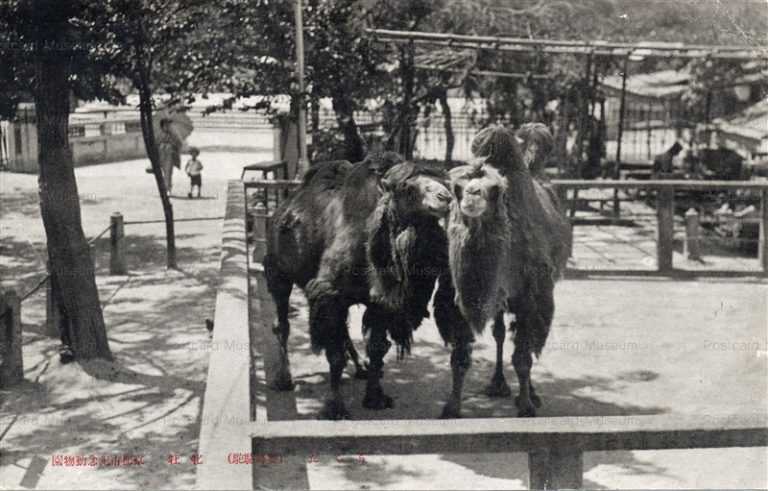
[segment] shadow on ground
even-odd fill
[[[395,419],[433,419],[439,416],[451,386],[449,349],[435,339],[434,325],[427,320],[415,334],[412,354],[403,360],[396,360],[393,348],[386,360],[383,388],[395,401],[395,409],[379,411],[365,410],[361,404],[366,382],[354,379],[351,362],[345,372],[343,392],[353,419],[370,420]],[[528,483],[528,468],[525,454],[503,455],[480,452],[421,456],[418,464],[403,466],[384,457],[370,457],[365,466],[349,461],[335,462],[332,456],[325,456],[331,466],[320,473],[331,483],[377,488],[392,486],[401,488],[411,482],[430,482],[436,472],[456,472],[456,465],[469,476],[481,477],[488,486],[510,486],[510,482],[525,487]],[[632,371],[619,372],[612,377],[591,375],[570,377],[556,376],[542,367],[534,368],[533,375],[537,391],[544,401],[538,415],[546,417],[626,416],[669,412],[667,407],[610,402],[595,395],[610,392],[631,392],[635,386],[658,378],[659,374],[650,370],[641,373]],[[269,420],[303,420],[316,418],[328,389],[328,377],[325,357],[312,354],[306,324],[306,302],[301,292],[292,295],[292,326],[289,351],[296,388],[291,392],[267,391],[266,406]],[[490,399],[482,392],[493,372],[493,345],[484,339],[476,343],[473,365],[466,378],[463,415],[470,418],[514,417],[517,412],[512,398]],[[257,471],[257,479],[264,486],[305,486],[316,473],[297,456],[292,459],[290,472],[283,466],[262,466]],[[260,311],[252,323],[256,343],[263,348],[267,381],[272,380],[277,365],[276,342],[269,329],[273,317],[272,306],[267,303],[267,312]],[[664,474],[664,470],[636,459],[631,452],[614,452],[598,463],[619,465],[628,472]],[[358,325],[362,309],[353,308],[350,318],[351,334],[360,353],[365,353]],[[514,371],[507,365],[505,373],[514,393],[517,386]],[[585,487],[600,488],[598,483],[585,480]],[[372,449],[355,449],[361,453],[370,455]],[[305,458],[313,449],[303,449]],[[585,473],[592,468],[585,465]]]
[[[177,256],[180,270],[165,270],[165,237],[133,233],[127,237],[127,276],[109,276],[109,237],[98,239],[92,248],[108,336],[116,361],[61,365],[58,360],[57,340],[45,336],[40,323],[44,321],[44,293],[36,294],[23,309],[43,308],[42,315],[24,327],[25,381],[22,385],[2,392],[2,421],[0,443],[0,466],[15,466],[25,487],[83,488],[109,477],[117,488],[174,487],[191,488],[194,484],[194,472],[180,473],[178,468],[165,462],[170,454],[179,454],[183,466],[190,466],[189,457],[197,451],[200,417],[210,343],[204,319],[213,318],[220,246],[200,247],[202,233],[177,234]],[[95,467],[79,478],[71,469],[52,466],[53,454],[96,456],[131,454],[144,457],[144,463],[135,473],[129,468]],[[28,272],[39,268],[38,254],[21,242],[2,239],[3,254],[12,256],[16,287],[23,290],[34,281]],[[64,479],[55,478],[57,469],[64,471]],[[47,464],[39,468],[40,458]]]

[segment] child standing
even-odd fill
[[[202,173],[203,165],[197,158],[200,153],[198,149],[192,146],[189,151],[191,158],[187,163],[185,167],[185,171],[190,178],[190,191],[187,196],[192,199],[193,195],[192,192],[195,186],[197,186],[197,197],[201,198]]]

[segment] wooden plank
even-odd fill
[[[256,188],[271,189],[293,189],[299,186],[303,182],[299,180],[254,180],[245,182],[243,184],[246,189]]]
[[[554,179],[550,182],[555,186],[563,186],[570,189],[660,189],[664,188],[687,189],[701,190],[714,189],[754,189],[761,190],[768,189],[768,182],[754,181],[726,181],[720,180],[704,181],[682,180],[617,180],[613,179],[609,180]]]
[[[252,471],[249,465],[235,465],[228,463],[227,457],[233,453],[250,453],[251,443],[247,430],[251,420],[251,363],[250,350],[248,265],[245,223],[245,196],[243,184],[239,181],[229,181],[225,216],[222,227],[221,265],[215,310],[213,338],[201,420],[199,452],[204,462],[197,466],[197,488],[202,489],[252,489]]]
[[[768,446],[768,414],[753,414],[726,416],[659,414],[596,417],[528,418],[493,418],[450,420],[379,420],[357,421],[281,421],[250,425],[254,452],[280,455],[361,453],[381,454],[509,452],[553,448],[567,448],[573,451],[612,451],[616,450],[757,447]]]
[[[621,277],[629,279],[633,277],[642,278],[672,278],[676,280],[695,280],[703,278],[729,278],[733,279],[740,278],[758,278],[763,276],[763,271],[758,269],[748,270],[692,270],[674,269],[663,273],[657,270],[643,269],[607,269],[567,268],[564,275],[565,279],[597,279],[603,277],[607,278],[612,277]],[[764,279],[759,279],[760,283],[763,283]]]
[[[570,179],[552,179],[551,184],[556,187],[564,187],[570,189],[653,189],[669,188],[697,190],[728,189],[755,189],[759,190],[768,189],[768,182],[756,181],[726,181],[722,180],[702,181],[672,179],[668,180],[618,180],[614,179],[596,180]],[[256,180],[243,183],[246,188],[292,189],[300,185],[302,181],[298,180]]]

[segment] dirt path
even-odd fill
[[[45,309],[43,290],[23,303],[25,381],[21,386],[0,392],[0,489],[96,489],[193,488],[196,471],[188,458],[197,451],[200,416],[210,343],[204,320],[213,316],[219,258],[221,222],[214,221],[176,223],[179,271],[164,270],[164,225],[126,225],[128,275],[108,276],[109,235],[96,241],[93,249],[100,295],[115,363],[82,368],[77,364],[60,365],[57,353],[58,341],[44,335]],[[39,213],[36,176],[0,173],[0,280],[3,287],[25,292],[39,281],[45,269],[45,240]],[[144,161],[132,161],[77,169],[85,235],[92,237],[108,226],[111,213],[120,210],[128,221],[163,218],[152,176],[144,172]],[[239,178],[239,168],[246,163],[270,158],[267,154],[203,154],[205,166],[203,200],[173,199],[176,217],[223,216],[226,178]],[[116,467],[112,456],[134,455],[133,465]],[[188,183],[177,174],[176,195],[186,195]],[[75,460],[74,465],[55,465],[60,457]],[[180,464],[168,464],[168,455],[180,455]]]
[[[562,424],[576,426],[581,416],[625,416],[629,425],[633,416],[647,414],[683,414],[695,418],[740,414],[764,414],[768,408],[768,361],[766,323],[766,284],[752,281],[710,282],[617,279],[561,282],[556,290],[557,312],[553,329],[543,356],[534,366],[533,379],[544,404],[538,415],[564,419]],[[367,456],[363,466],[350,454],[337,463],[335,456],[324,455],[313,465],[294,458],[281,465],[269,465],[259,468],[259,481],[265,488],[360,489],[518,489],[527,487],[527,457],[523,454],[447,454],[443,455]],[[709,488],[767,488],[766,448],[710,450],[587,452],[584,459],[586,488],[662,489]],[[395,399],[396,409],[381,411],[364,410],[361,405],[365,382],[347,378],[344,388],[348,406],[355,419],[390,419],[437,418],[450,388],[449,350],[443,346],[433,322],[427,320],[416,333],[412,356],[397,362],[392,349],[386,360],[383,388]],[[309,348],[305,299],[301,293],[294,293],[291,338],[291,365],[297,389],[292,393],[267,392],[269,419],[297,420],[315,418],[327,389],[327,364],[322,356],[314,356]],[[489,331],[476,344],[466,384],[464,415],[468,417],[514,416],[516,412],[512,399],[489,400],[482,392],[492,373],[496,348]],[[350,317],[351,333],[360,351],[363,345],[359,330],[362,310],[354,308]],[[508,340],[506,377],[514,391],[517,381],[509,363],[511,344]],[[255,328],[263,328],[263,316],[254,316]],[[271,373],[271,360],[267,359],[267,379]],[[307,448],[304,459],[313,452]]]

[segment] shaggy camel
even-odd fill
[[[567,261],[569,236],[567,223],[560,210],[557,198],[551,189],[532,177],[513,134],[510,130],[496,126],[479,133],[473,143],[473,153],[484,156],[484,163],[457,167],[450,171],[451,184],[455,197],[448,223],[449,257],[451,272],[456,290],[456,302],[470,327],[463,332],[454,333],[453,356],[462,359],[452,364],[454,389],[443,413],[444,417],[459,417],[463,379],[470,364],[471,346],[475,333],[482,332],[487,322],[494,319],[493,335],[497,343],[497,365],[487,393],[493,396],[507,396],[511,392],[504,377],[502,361],[505,332],[503,312],[516,315],[509,327],[515,334],[512,362],[519,380],[519,394],[516,399],[519,416],[534,416],[540,403],[530,380],[533,354],[540,355],[546,341],[554,313],[553,288]]]
[[[397,155],[385,154],[383,158],[369,158],[355,165],[331,164],[313,169],[296,192],[275,211],[264,264],[267,284],[277,306],[278,320],[275,331],[281,345],[281,365],[273,386],[285,390],[292,388],[287,351],[289,325],[287,316],[289,295],[294,284],[302,288],[308,298],[311,346],[314,352],[324,351],[330,367],[330,393],[321,415],[332,420],[349,417],[340,392],[341,375],[346,362],[345,351],[348,341],[347,315],[350,305],[364,304],[363,328],[367,339],[367,352],[370,362],[363,406],[370,409],[382,409],[394,406],[392,399],[383,392],[380,381],[384,356],[391,346],[388,334],[398,346],[401,354],[409,350],[412,333],[427,315],[427,306],[437,279],[442,271],[445,283],[450,284],[447,263],[447,240],[438,220],[447,215],[452,196],[448,188],[445,173],[406,162],[395,164]],[[442,317],[460,317],[454,306],[455,314],[447,313]]]

